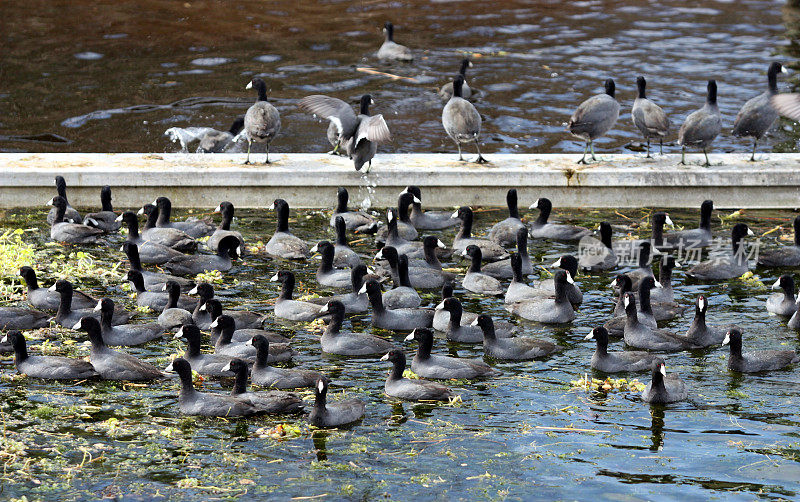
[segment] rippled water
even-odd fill
[[[380,149],[386,152],[423,152],[456,151],[443,132],[440,120],[442,105],[434,91],[454,75],[464,54],[472,54],[475,65],[468,73],[469,84],[480,91],[476,104],[484,119],[483,143],[486,152],[578,152],[583,147],[564,131],[563,124],[580,101],[601,91],[604,78],[615,77],[623,115],[611,135],[597,144],[600,151],[621,152],[639,139],[628,117],[638,74],[647,76],[649,96],[670,114],[675,132],[686,115],[703,104],[706,79],[717,78],[724,131],[714,145],[715,151],[748,150],[748,144],[729,136],[734,116],[744,101],[765,90],[765,70],[772,59],[791,62],[797,54],[787,44],[783,17],[789,20],[789,33],[796,33],[796,13],[778,1],[706,2],[700,5],[686,1],[612,2],[590,1],[570,2],[447,2],[285,2],[137,2],[133,4],[87,2],[51,2],[37,1],[5,5],[4,56],[0,101],[6,111],[0,121],[0,151],[45,151],[152,152],[177,150],[162,133],[172,126],[209,126],[224,130],[255,98],[243,88],[254,74],[265,76],[272,101],[282,114],[283,131],[272,147],[279,152],[326,152],[325,127],[296,109],[295,100],[312,93],[327,93],[355,103],[363,92],[375,95],[374,113],[384,113],[395,140]],[[373,56],[382,40],[380,29],[387,19],[396,23],[396,40],[413,48],[417,57],[412,64],[384,64]],[[794,151],[797,135],[788,123],[765,146],[779,151]],[[409,78],[395,80],[358,71],[363,66]]]
[[[520,321],[524,334],[556,341],[567,348],[562,354],[540,361],[494,363],[504,375],[485,381],[447,383],[464,398],[461,406],[406,403],[382,395],[387,365],[375,359],[350,359],[320,354],[316,331],[305,324],[275,324],[292,339],[298,365],[326,372],[333,380],[333,392],[367,401],[366,419],[349,430],[311,433],[302,419],[286,417],[231,420],[182,418],[177,411],[177,382],[132,386],[103,382],[72,385],[11,378],[14,373],[10,357],[0,357],[0,460],[3,464],[2,497],[30,497],[63,500],[122,496],[128,500],[151,500],[154,493],[170,498],[230,498],[242,495],[259,499],[319,496],[324,499],[372,499],[386,496],[403,500],[504,499],[599,499],[608,500],[797,498],[800,493],[800,425],[798,368],[761,375],[737,375],[726,370],[727,349],[715,349],[667,355],[668,370],[685,378],[690,390],[689,401],[665,407],[650,407],[628,392],[595,393],[573,388],[570,383],[587,373],[594,344],[582,339],[591,327],[605,320],[613,308],[608,274],[576,278],[586,297],[573,324],[549,327]],[[676,300],[689,306],[701,292],[709,299],[709,323],[742,325],[747,348],[800,348],[797,335],[783,321],[766,313],[764,302],[778,271],[758,269],[761,282],[734,280],[713,285],[687,281],[683,269],[674,271]],[[239,263],[217,288],[224,304],[267,312],[278,290],[268,279],[284,263],[252,255]],[[749,211],[723,223],[715,216],[712,224],[716,235],[728,236],[733,221],[747,222],[758,235],[782,226],[763,238],[763,245],[774,246],[778,237],[789,238],[794,212]],[[592,225],[605,218],[616,226],[615,236],[646,234],[647,211],[555,211],[560,220]],[[271,212],[240,211],[237,223],[250,245],[271,235],[275,222]],[[330,234],[325,212],[291,213],[294,232],[310,242]],[[166,340],[128,350],[152,363],[163,364],[184,346],[178,341]],[[6,211],[0,221],[0,231],[15,228],[45,228],[43,212]],[[534,240],[530,247],[534,262],[546,266],[575,246]],[[49,352],[79,351],[85,336],[67,329],[49,332]],[[500,302],[467,293],[458,287],[456,293],[469,309],[509,319]],[[75,278],[79,288],[120,299],[129,308],[134,304],[114,282],[106,288],[92,275]],[[436,341],[435,351],[463,357],[482,357],[482,348]],[[118,239],[111,246],[83,249],[107,266],[119,259]],[[281,423],[300,426],[299,437],[279,441],[263,433]],[[288,264],[298,271],[301,291],[317,291],[310,265]],[[501,211],[478,211],[475,229],[481,230],[505,216]],[[695,226],[696,212],[670,212],[677,225]],[[367,257],[376,251],[370,237],[355,242],[356,249]],[[26,233],[25,240],[44,248],[46,233],[40,230]],[[682,333],[691,322],[691,311],[686,317],[663,324]],[[352,329],[371,331],[366,315],[353,318]],[[51,260],[76,250],[47,247]],[[228,387],[206,379],[205,389],[223,393]],[[376,331],[401,345],[403,336]],[[434,306],[439,297],[427,294],[424,302]],[[43,349],[42,340],[34,340],[32,353]],[[448,230],[441,239],[450,243],[454,232]],[[445,264],[463,270],[463,261]],[[650,380],[646,374],[622,376]]]

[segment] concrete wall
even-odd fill
[[[107,184],[112,187],[115,206],[136,208],[162,194],[171,198],[176,207],[214,207],[224,199],[239,207],[267,207],[276,196],[286,199],[292,207],[328,208],[334,206],[336,187],[345,185],[351,192],[352,206],[368,197],[378,208],[395,204],[398,193],[409,183],[421,186],[424,207],[450,207],[460,205],[505,205],[505,191],[512,186],[519,190],[520,206],[526,206],[542,195],[551,199],[556,207],[695,207],[705,198],[713,199],[717,207],[750,208],[800,208],[800,154],[769,154],[763,162],[749,163],[747,154],[711,154],[712,168],[699,167],[703,154],[686,156],[693,164],[679,167],[677,154],[647,160],[637,155],[605,155],[602,162],[585,166],[574,163],[580,155],[487,154],[490,164],[459,163],[454,154],[380,154],[374,159],[372,172],[367,175],[356,172],[348,159],[321,154],[271,154],[272,164],[243,166],[244,155],[160,154],[0,154],[0,207],[39,206],[55,194],[53,180],[56,173],[66,177],[71,205],[93,207],[99,205],[99,188]]]

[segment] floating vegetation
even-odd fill
[[[136,312],[142,314],[151,314],[155,312],[150,308],[151,307],[141,305],[137,305],[135,308]]]
[[[39,229],[24,229],[6,230],[0,237],[0,300],[7,302],[18,301],[24,299],[25,285],[19,275],[19,269],[23,266],[31,266],[45,276],[68,279],[74,281],[86,280],[92,282],[99,282],[105,285],[120,283],[125,278],[120,269],[121,262],[109,264],[97,259],[94,252],[70,248],[56,243],[49,242],[44,246],[37,246],[33,232]]]
[[[727,215],[719,213],[719,218],[723,224],[732,220],[740,219],[744,215],[744,211],[742,208],[741,210],[737,210]]]
[[[461,396],[462,395],[456,395],[448,398],[448,403],[446,404],[447,406],[458,407],[463,406],[464,402]]]
[[[302,428],[294,424],[282,423],[273,427],[265,428],[260,428],[255,431],[255,435],[258,437],[265,437],[278,440],[292,439],[308,435],[309,432],[307,428]]]
[[[620,392],[641,393],[645,388],[645,384],[641,383],[638,379],[628,380],[624,378],[615,379],[608,376],[605,380],[594,378],[590,378],[585,373],[580,379],[570,381],[570,385],[574,389],[607,393],[612,392]]]
[[[755,288],[762,290],[768,290],[767,286],[760,280],[759,276],[755,275],[752,271],[748,271],[742,275],[739,279],[740,280],[750,287]]]
[[[248,253],[253,254],[257,254],[261,253],[265,245],[265,243],[264,242],[259,240],[255,244],[245,245],[246,248]]]
[[[218,270],[212,270],[195,275],[195,282],[204,282],[206,283],[220,285],[224,283],[224,278],[222,273]]]
[[[325,327],[325,320],[321,317],[307,323],[307,327],[310,331],[315,333],[320,334],[324,331]]]
[[[3,280],[0,284],[0,299],[5,302],[16,301],[24,299],[24,283],[19,275],[19,269],[23,266],[34,264],[36,260],[35,245],[22,240],[26,230],[16,229],[14,230],[6,230],[0,237],[0,276]]]
[[[413,379],[420,379],[420,377],[410,369],[406,368],[403,372],[403,376],[404,378]]]
[[[56,256],[57,262],[53,263],[51,262],[47,269],[51,274],[61,278],[66,279],[90,277],[105,284],[116,283],[120,282],[124,279],[124,275],[120,269],[122,262],[117,262],[109,267],[100,262],[91,254],[85,251],[80,250],[71,253],[67,256]]]
[[[19,268],[26,265],[31,265],[35,258],[35,252],[36,248],[32,243],[24,241],[22,237],[27,231],[19,228],[14,230],[6,230],[0,237],[0,273],[4,278],[10,276],[17,276],[19,272]],[[32,231],[38,231],[38,229],[29,229],[28,232]]]

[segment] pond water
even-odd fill
[[[302,417],[264,417],[236,420],[187,418],[178,414],[176,380],[144,386],[103,382],[68,385],[17,377],[10,356],[0,356],[0,460],[3,464],[1,498],[70,500],[115,497],[127,500],[248,498],[285,500],[296,496],[324,500],[385,498],[431,500],[478,499],[595,499],[612,500],[796,498],[800,494],[799,377],[797,368],[760,375],[737,375],[726,370],[727,348],[667,355],[667,369],[682,376],[690,388],[689,401],[664,407],[643,404],[636,393],[626,391],[594,392],[570,384],[584,376],[606,378],[588,367],[595,343],[582,340],[591,328],[605,320],[613,308],[609,274],[581,275],[575,280],[586,296],[573,324],[550,326],[518,321],[524,334],[558,342],[567,349],[552,358],[527,362],[492,362],[504,374],[488,380],[446,382],[463,398],[463,404],[419,404],[399,401],[382,394],[387,365],[375,359],[353,359],[320,355],[317,326],[276,322],[274,328],[292,337],[297,366],[322,371],[331,377],[333,397],[357,397],[368,403],[364,421],[346,430],[312,431]],[[49,285],[59,273],[66,273],[82,290],[116,299],[130,309],[136,305],[122,285],[118,235],[106,246],[75,248],[47,244],[45,213],[11,210],[0,215],[0,230],[24,229],[18,248],[33,244],[42,284]],[[743,326],[746,348],[800,348],[797,335],[782,319],[767,315],[764,302],[779,271],[756,269],[757,279],[704,284],[685,279],[685,267],[674,272],[676,301],[690,306],[701,292],[709,299],[709,323]],[[311,264],[281,262],[252,254],[243,260],[215,286],[226,307],[239,306],[268,313],[278,288],[268,280],[279,267],[296,269],[301,292],[325,292],[316,287]],[[746,222],[762,238],[762,246],[773,246],[791,239],[792,212],[750,211],[732,214],[716,212],[712,224],[716,235],[728,236],[733,222]],[[558,220],[590,225],[605,219],[615,225],[615,237],[646,235],[647,211],[555,211]],[[31,333],[32,352],[86,355],[85,334],[56,328]],[[239,211],[237,224],[250,246],[267,239],[275,225],[274,214],[263,211]],[[293,212],[291,225],[296,234],[311,242],[330,236],[327,211]],[[3,304],[20,297],[15,268],[30,256],[13,254],[7,246],[3,254]],[[184,344],[170,339],[127,350],[162,367]],[[456,294],[470,311],[481,311],[509,320],[501,301],[465,293],[457,284]],[[531,243],[532,259],[544,268],[564,252],[575,252],[575,246],[538,240]],[[482,357],[482,347],[447,343],[437,338],[434,351],[462,357]],[[346,322],[353,328],[390,337],[399,345],[405,335],[374,331],[364,314]],[[501,210],[478,211],[476,229],[482,230],[505,216]],[[670,212],[676,225],[696,226],[696,211]],[[367,257],[377,250],[369,237],[357,240],[354,247]],[[691,321],[691,308],[686,316],[663,325],[683,333]],[[206,378],[204,390],[226,393],[228,384]],[[648,374],[622,374],[626,378],[649,382]],[[275,438],[269,433],[281,424],[287,435]],[[465,262],[444,263],[463,274]],[[424,296],[427,305],[438,304],[438,294]],[[442,241],[451,243],[454,230],[441,233]]]
[[[714,151],[747,151],[750,145],[729,135],[736,112],[746,100],[764,90],[766,68],[774,58],[791,64],[796,57],[797,11],[775,0],[714,1],[701,4],[682,1],[578,1],[565,6],[560,2],[390,1],[344,2],[331,0],[311,3],[290,1],[184,2],[140,1],[132,4],[104,1],[13,2],[4,9],[4,47],[0,101],[5,112],[0,122],[0,151],[143,152],[177,151],[163,132],[170,127],[205,126],[226,129],[253,102],[254,94],[244,88],[254,74],[265,76],[271,99],[282,115],[283,131],[271,146],[275,152],[321,152],[329,150],[323,125],[296,108],[298,98],[323,92],[355,103],[364,92],[374,94],[374,113],[383,113],[395,138],[381,152],[455,152],[440,123],[442,105],[434,91],[452,77],[465,53],[475,61],[467,76],[470,85],[480,91],[475,103],[484,118],[483,147],[486,152],[556,153],[581,151],[583,145],[564,132],[564,125],[579,102],[601,91],[604,79],[615,78],[622,109],[620,120],[608,137],[598,142],[598,151],[625,152],[640,140],[628,117],[638,75],[647,76],[649,95],[673,118],[672,142],[685,116],[703,104],[707,79],[717,78],[724,128],[713,147]],[[385,64],[373,56],[382,41],[381,28],[386,20],[394,21],[397,41],[415,49],[416,58],[412,64]],[[770,151],[794,151],[798,133],[788,121],[763,146]],[[396,80],[358,70],[369,68],[406,78]]]

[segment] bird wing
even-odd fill
[[[452,97],[445,106],[442,113],[442,123],[447,133],[455,140],[464,142],[474,140],[480,132],[482,119],[473,104],[462,98]]]
[[[138,379],[153,379],[162,377],[164,375],[157,368],[146,362],[142,361],[131,355],[115,351],[113,362],[114,365],[126,374],[125,379],[137,380]]]
[[[348,137],[353,135],[358,125],[357,116],[351,107],[345,102],[339,99],[323,95],[312,95],[302,98],[298,103],[298,107],[302,110],[306,111],[324,119],[329,120],[335,125],[340,136]]]
[[[632,112],[640,122],[647,130],[651,134],[665,135],[669,129],[670,123],[669,119],[662,109],[662,108],[648,100],[639,105],[641,106]]]
[[[595,123],[604,121],[611,114],[618,113],[619,105],[617,101],[606,94],[594,96],[581,103],[570,119],[569,124],[570,128],[581,130],[585,127],[591,128]]]
[[[742,106],[735,119],[732,133],[736,136],[753,136],[759,138],[769,129],[778,118],[778,111],[771,105],[769,97],[769,90],[749,100]]]
[[[785,94],[781,94],[773,95],[770,100],[775,109],[777,110],[780,115],[787,117],[793,120],[800,120],[800,94],[796,93],[789,93]]]
[[[690,114],[686,119],[679,132],[679,144],[684,145],[700,144],[704,142],[713,140],[719,133],[721,129],[720,115],[706,112],[704,108]]]
[[[372,142],[379,143],[391,141],[391,134],[385,121],[382,114],[366,117],[362,117],[357,130],[355,143],[358,144],[361,140],[366,139]]]

